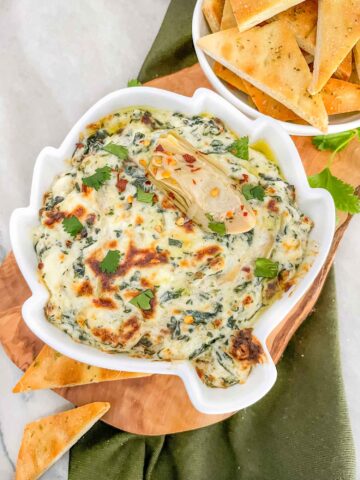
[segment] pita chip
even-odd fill
[[[224,4],[224,0],[204,0],[202,5],[202,9],[203,13],[212,32],[216,32],[220,30],[220,26],[223,12]]]
[[[321,92],[327,112],[330,115],[360,111],[360,85],[337,79],[331,78]]]
[[[354,49],[354,56],[355,64],[357,72],[358,78],[360,81],[360,40],[359,40],[356,45]]]
[[[352,74],[352,52],[349,52],[349,53],[342,62],[334,73],[333,76],[339,79],[347,81],[349,80]],[[306,60],[308,64],[312,64],[314,60],[314,56],[309,53],[304,52],[304,55]]]
[[[284,121],[289,121],[300,118],[296,114],[280,103],[241,78],[217,62],[215,62],[213,69],[217,76],[228,83],[232,86],[241,91],[248,94],[251,98],[254,104],[259,111],[276,119]]]
[[[224,30],[238,26],[237,25],[236,21],[231,5],[230,0],[225,0],[221,22],[220,30]]]
[[[248,93],[244,82],[241,78],[231,71],[219,63],[215,61],[213,68],[215,74],[220,78],[228,83],[232,86],[241,91],[244,93]]]
[[[339,79],[342,80],[348,81],[349,80],[352,73],[352,66],[353,68],[352,59],[352,51],[350,51],[343,61],[334,73],[334,76]]]
[[[307,90],[312,78],[309,68],[293,34],[285,22],[277,21],[261,27],[256,27],[247,32],[241,33],[235,29],[230,29],[200,38],[198,44],[207,54],[242,78],[281,103],[314,126],[323,132],[327,132],[328,117],[322,99],[320,95],[310,96]]]
[[[95,402],[83,406],[50,416],[42,418],[26,425],[18,455],[15,480],[33,480],[37,479],[46,471],[68,450],[109,410],[110,406],[109,402]]]
[[[318,9],[318,18],[316,44],[314,60],[313,79],[308,90],[312,94],[316,94],[321,90],[360,38],[360,0],[319,0]]]
[[[318,10],[317,2],[314,0],[307,0],[275,16],[273,20],[281,20],[285,21],[293,32],[298,43],[301,49],[305,50],[306,52],[314,54],[315,47],[316,29]]]
[[[77,361],[63,355],[57,352],[50,347],[45,345],[36,358],[26,371],[14,388],[12,392],[16,393],[40,389],[66,387],[85,384],[148,376],[144,373],[134,373],[110,370],[88,365]]]
[[[230,0],[236,21],[240,32],[245,31],[253,27],[283,11],[303,2],[305,0],[234,0]]]

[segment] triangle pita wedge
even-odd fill
[[[23,436],[17,460],[15,480],[36,480],[43,474],[68,450],[109,410],[110,406],[109,402],[95,402],[83,406],[50,416],[42,418],[34,422],[27,424],[24,430]]]
[[[360,38],[360,0],[319,0],[318,7],[318,17],[315,54],[314,59],[313,78],[309,88],[310,94],[316,94],[321,90]]]
[[[323,132],[327,132],[328,118],[322,99],[320,95],[310,96],[307,90],[311,81],[311,72],[293,34],[285,22],[277,21],[268,24],[262,27],[257,27],[249,31],[241,33],[235,29],[231,29],[203,37],[198,42],[198,46],[207,54],[242,78],[278,101],[294,112],[299,116]]]
[[[97,383],[107,381],[111,381],[148,376],[144,373],[136,373],[117,371],[102,368],[88,365],[65,356],[57,352],[45,344],[41,351],[20,379],[13,389],[13,393],[17,393],[34,390],[67,387],[92,383]]]

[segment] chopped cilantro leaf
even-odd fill
[[[169,238],[168,241],[169,246],[174,246],[179,247],[181,248],[183,244],[183,242],[179,240],[171,238]]]
[[[115,273],[119,265],[121,253],[117,250],[109,250],[104,258],[100,263],[100,268],[103,273],[106,273],[110,274]]]
[[[110,179],[111,175],[111,169],[108,165],[103,167],[99,168],[96,169],[94,174],[88,177],[83,177],[82,182],[87,186],[94,188],[98,191],[103,184],[108,180]]]
[[[83,230],[83,226],[76,216],[73,215],[73,216],[65,218],[64,219],[62,223],[64,230],[69,234],[74,237]]]
[[[141,309],[142,310],[151,310],[151,299],[154,298],[154,294],[153,294],[152,290],[148,289],[142,292],[131,300],[130,301],[131,304]]]
[[[125,161],[128,157],[128,149],[124,146],[112,143],[109,143],[102,147],[102,150],[104,150],[111,154],[115,155],[116,156],[120,159]]]
[[[132,87],[141,86],[142,84],[139,80],[135,79],[130,79],[127,83],[127,85],[128,87]]]
[[[257,199],[261,201],[263,200],[265,195],[265,191],[263,187],[259,185],[255,186],[254,186],[250,184],[245,184],[242,189],[242,192],[246,200],[255,199]]]
[[[152,205],[153,201],[154,193],[144,191],[140,186],[137,186],[137,193],[136,197],[138,201],[145,203],[151,203]]]
[[[257,258],[255,264],[255,270],[254,272],[255,276],[259,277],[270,278],[274,278],[277,276],[279,267],[279,263],[266,258]]]
[[[323,188],[329,191],[333,198],[336,208],[339,210],[352,214],[360,213],[360,199],[356,194],[354,188],[340,179],[336,177],[330,172],[329,168],[326,168],[319,173],[309,177],[308,180],[311,187],[316,188]]]
[[[227,151],[228,151],[232,154],[237,157],[245,160],[249,160],[249,137],[248,139],[247,135],[236,140],[230,145],[227,147]]]
[[[222,222],[218,222],[212,221],[208,223],[208,228],[212,231],[222,236],[226,234],[226,228],[224,223]]]

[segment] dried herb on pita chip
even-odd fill
[[[67,387],[92,383],[141,377],[148,375],[143,373],[136,373],[117,371],[102,368],[88,365],[65,356],[57,352],[50,347],[45,345],[40,352],[34,361],[29,367],[16,385],[13,390],[14,393],[41,389]]]
[[[25,428],[18,456],[16,468],[16,480],[34,480],[38,478],[46,471],[67,451],[109,410],[110,406],[109,402],[96,402],[50,416],[42,418],[34,422],[27,424]]]

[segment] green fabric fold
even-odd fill
[[[69,480],[325,480],[355,480],[355,455],[344,392],[340,363],[334,277],[333,272],[328,279],[315,311],[300,328],[291,340],[278,368],[278,379],[270,393],[255,405],[238,413],[226,421],[198,430],[172,435],[150,437],[130,434],[98,422],[70,451]],[[196,61],[191,40],[191,17],[195,0],[172,0],[162,26],[139,75],[141,82],[167,74],[192,64]]]

